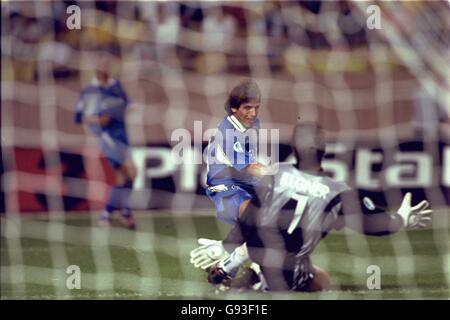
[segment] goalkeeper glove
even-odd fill
[[[197,242],[201,245],[190,252],[190,261],[196,268],[200,268],[204,270],[208,268],[229,255],[224,248],[221,241],[212,240],[210,239],[200,238]]]
[[[410,228],[422,228],[426,226],[431,220],[431,216],[432,210],[427,208],[429,207],[429,202],[425,200],[421,201],[420,203],[415,206],[411,207],[411,201],[412,195],[408,192],[404,197],[401,205],[397,212],[403,219],[405,227]]]

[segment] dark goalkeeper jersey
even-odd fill
[[[257,191],[258,198],[247,212],[243,219],[247,225],[256,226],[262,242],[260,245],[269,248],[276,244],[264,242],[264,233],[277,233],[282,234],[287,251],[295,252],[297,256],[308,255],[326,234],[335,227],[342,204],[338,195],[345,191],[351,190],[346,183],[336,181],[328,177],[320,175],[313,175],[302,171],[290,164],[280,164],[279,170],[275,175],[266,177],[263,182],[263,186]]]

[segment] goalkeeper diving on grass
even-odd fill
[[[398,209],[393,212],[380,208],[368,197],[361,197],[359,192],[350,188],[346,183],[337,181],[325,176],[320,165],[325,151],[325,140],[323,131],[315,123],[304,123],[296,126],[293,133],[292,146],[297,161],[295,165],[291,164],[280,164],[277,174],[265,176],[255,189],[254,197],[224,241],[201,239],[201,246],[191,251],[191,262],[197,267],[208,269],[208,280],[217,285],[232,281],[234,270],[226,268],[229,257],[228,253],[246,243],[248,254],[251,260],[259,265],[261,270],[259,277],[261,282],[260,288],[270,291],[294,291],[311,292],[331,289],[331,278],[328,272],[314,265],[311,260],[311,254],[319,243],[329,232],[347,227],[368,236],[386,236],[397,232],[405,228],[423,228],[431,221],[431,212],[428,201],[424,200],[413,206],[411,193],[406,193]]]

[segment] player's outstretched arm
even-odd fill
[[[339,197],[341,207],[339,214],[343,220],[345,226],[353,230],[366,235],[380,236],[392,234],[404,228],[424,228],[430,221],[431,210],[427,209],[430,204],[424,200],[415,206],[411,206],[411,194],[407,193],[404,198],[400,207],[396,212],[390,212],[383,208],[377,206],[367,197],[360,199],[358,192],[354,190],[342,193]]]

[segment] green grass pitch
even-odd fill
[[[206,281],[206,273],[193,267],[189,262],[189,251],[196,247],[196,238],[201,237],[219,239],[225,235],[228,227],[219,222],[211,215],[198,215],[190,216],[174,215],[170,212],[139,212],[137,216],[138,230],[133,232],[118,225],[108,229],[100,229],[94,226],[97,215],[74,213],[52,217],[1,217],[1,299],[217,299],[450,299],[450,259],[448,242],[450,229],[431,229],[403,232],[388,237],[367,237],[351,232],[331,232],[316,249],[312,257],[313,263],[329,271],[333,279],[333,290],[322,293],[302,293],[274,294],[254,292],[242,293],[217,293]],[[368,290],[366,283],[371,274],[366,270],[369,265],[379,266],[381,273],[381,290]],[[71,275],[66,273],[68,265],[78,265],[81,272],[80,289],[67,289],[66,282]]]

